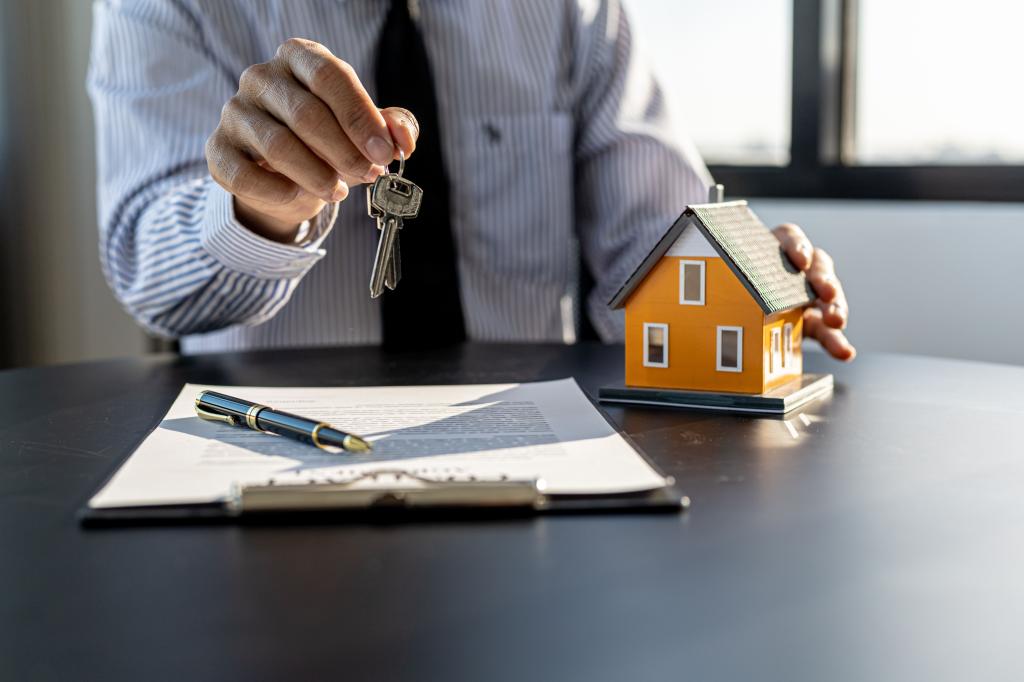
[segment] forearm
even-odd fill
[[[207,177],[165,184],[135,194],[139,199],[114,212],[101,231],[101,258],[107,278],[117,298],[142,326],[154,334],[171,337],[214,330],[237,324],[258,324],[270,318],[287,302],[301,278],[324,255],[319,246],[336,216],[336,205],[331,205],[313,220],[310,244],[299,246],[273,242],[253,234],[239,223],[233,209],[232,197]]]
[[[234,76],[203,42],[199,19],[183,4],[144,0],[128,3],[109,0],[94,4],[93,41],[88,81],[97,129],[100,236],[100,258],[109,284],[126,309],[150,332],[172,337],[239,324],[258,324],[274,314],[288,299],[303,274],[322,256],[316,244],[306,248],[271,242],[243,228],[235,217],[231,195],[211,180],[203,145],[217,122],[217,113],[234,90]],[[313,210],[307,216],[330,214],[316,226],[324,235],[334,216],[334,206],[324,211]]]

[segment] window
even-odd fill
[[[742,372],[743,336],[743,327],[731,326],[718,326],[717,331],[717,370],[727,372]]]
[[[792,366],[793,350],[793,325],[790,323],[786,323],[783,328],[783,337],[784,351],[782,361],[783,367],[788,369]]]
[[[858,0],[857,26],[856,91],[854,162],[874,164],[991,164],[1024,163],[1024,134],[1020,134],[1024,113],[1024,98],[1020,70],[1024,60],[1024,43],[1019,36],[1024,20],[1024,3],[1004,0],[979,0],[936,3],[932,0]]]
[[[768,374],[775,375],[781,368],[781,329],[777,327],[770,330],[770,348]]]
[[[706,161],[713,163],[783,165],[789,160],[792,1],[783,0],[626,0],[625,5],[642,53],[647,57],[663,89],[670,112],[697,146]]]
[[[979,0],[975,3],[935,2],[924,0],[625,0],[640,50],[650,56],[669,107],[730,196],[1005,201],[1024,201],[1024,136],[1019,133],[1024,114],[1024,88],[1018,86],[1024,49],[1019,30],[1024,23],[1024,4],[1007,0]]]
[[[643,329],[643,366],[650,367],[668,368],[668,325],[660,323],[645,323]]]
[[[680,289],[679,302],[683,305],[705,305],[705,261],[680,260]]]

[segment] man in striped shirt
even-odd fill
[[[122,303],[149,332],[181,340],[183,352],[381,342],[381,300],[368,297],[367,283],[378,236],[356,186],[372,181],[401,152],[414,157],[420,131],[414,110],[376,107],[373,77],[378,39],[401,1],[401,15],[414,18],[433,76],[440,150],[450,182],[450,226],[464,335],[471,340],[572,341],[579,318],[586,318],[604,341],[621,340],[624,320],[605,303],[686,204],[704,201],[711,181],[702,161],[666,113],[663,98],[638,52],[620,0],[262,0],[97,0],[89,81],[97,128],[102,263],[109,283]],[[851,359],[855,351],[844,336],[847,306],[828,254],[813,248],[798,227],[784,224],[775,230],[795,265],[805,269],[820,298],[807,313],[806,330],[836,358]],[[585,301],[579,298],[580,264],[595,281]]]

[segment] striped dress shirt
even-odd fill
[[[573,341],[580,315],[587,314],[603,340],[621,340],[624,320],[605,304],[687,203],[704,200],[710,179],[696,151],[673,124],[660,91],[635,44],[627,17],[617,0],[420,0],[416,9],[433,70],[439,105],[443,155],[452,182],[451,209],[467,337],[485,341]],[[185,353],[254,348],[378,343],[381,336],[380,303],[370,298],[367,285],[378,234],[358,187],[345,202],[330,206],[311,222],[306,239],[296,244],[273,243],[249,231],[235,217],[232,197],[209,177],[203,148],[245,67],[271,59],[280,43],[293,36],[317,40],[354,68],[373,97],[373,62],[388,3],[383,0],[96,0],[88,87],[95,109],[99,176],[100,257],[109,283],[120,302],[150,333],[180,339]],[[592,272],[595,284],[588,300],[577,301],[580,263]]]

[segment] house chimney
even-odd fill
[[[709,188],[708,203],[720,203],[724,201],[724,185],[720,184],[714,184]]]

